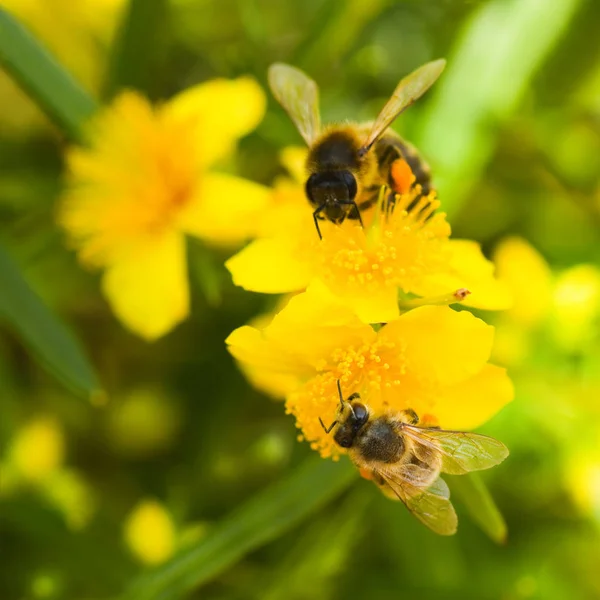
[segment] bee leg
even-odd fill
[[[419,417],[413,409],[406,409],[398,413],[403,422],[412,425],[416,425],[419,421]]]
[[[353,219],[357,219],[360,223],[362,228],[364,228],[364,223],[363,223],[359,208],[357,204],[353,199],[348,201],[340,201],[339,204],[350,205],[353,207],[351,211],[348,215],[348,218]]]
[[[336,420],[328,427],[325,426],[321,418],[319,416],[319,421],[326,434],[329,434],[335,425],[337,425],[337,420]]]
[[[326,205],[322,203],[313,213],[313,218],[320,240],[322,240],[322,236],[318,222],[318,219],[321,212],[322,212]]]

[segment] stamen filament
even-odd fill
[[[428,305],[447,306],[464,300],[471,292],[465,288],[459,288],[453,292],[434,297],[424,298],[419,298],[408,300],[402,300],[398,302],[401,309],[410,309]]]

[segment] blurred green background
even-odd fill
[[[227,254],[189,244],[193,303],[192,317],[159,342],[146,344],[119,326],[99,291],[97,277],[80,269],[53,220],[66,140],[1,71],[0,77],[0,598],[47,598],[366,598],[591,599],[600,597],[600,55],[600,3],[595,0],[308,0],[302,3],[259,0],[0,0],[0,5],[18,17],[96,99],[107,100],[123,87],[135,87],[158,101],[202,80],[251,74],[265,87],[268,64],[280,59],[305,69],[320,85],[323,120],[372,119],[402,76],[428,60],[444,56],[450,63],[438,85],[394,126],[428,158],[455,236],[479,240],[513,290],[518,304],[506,314],[479,313],[498,327],[495,362],[508,366],[516,385],[516,400],[482,429],[507,443],[512,456],[484,477],[509,528],[506,544],[496,544],[473,522],[457,492],[460,532],[450,540],[435,536],[342,463],[313,460],[307,444],[298,444],[293,421],[277,403],[252,390],[226,352],[223,340],[235,328],[274,305],[276,300],[235,289],[221,263]],[[50,365],[35,342],[45,324],[14,315],[5,305],[23,277],[84,348],[107,395],[81,399],[51,373],[76,350],[59,335]],[[301,140],[287,117],[271,98],[264,122],[240,144],[232,169],[267,185],[280,173],[279,150]]]

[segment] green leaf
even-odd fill
[[[158,64],[163,56],[168,32],[168,0],[130,0],[118,33],[113,49],[109,79],[107,83],[106,95],[111,96],[119,89],[125,87],[138,89],[143,92],[148,92],[152,84],[156,82],[156,74],[165,70]]]
[[[274,484],[253,498],[214,528],[210,534],[193,547],[182,551],[167,563],[153,571],[141,576],[123,596],[123,600],[171,599],[202,585],[228,568],[249,552],[275,539],[314,513],[349,486],[356,477],[356,469],[347,461],[336,463],[312,456],[289,477]]]
[[[291,598],[332,598],[347,565],[360,543],[365,527],[365,520],[368,516],[367,510],[374,496],[370,487],[365,481],[340,503],[336,503],[335,509],[326,513],[303,529],[295,539],[295,543],[277,564],[268,572],[268,579],[261,587],[260,596],[262,600],[287,600]]]
[[[47,115],[59,127],[71,138],[77,140],[81,138],[80,131],[81,125],[93,114],[97,107],[95,102],[76,82],[71,76],[23,26],[4,9],[0,8],[0,63]]]
[[[473,14],[462,31],[448,60],[448,67],[434,88],[432,100],[422,114],[421,129],[413,140],[431,163],[443,209],[451,216],[456,213],[479,178],[492,156],[497,142],[499,126],[509,118],[525,95],[536,72],[548,57],[568,27],[582,0],[554,0],[550,11],[547,3],[539,0],[493,0],[482,4]]]
[[[218,265],[216,258],[211,250],[197,240],[190,239],[188,243],[188,247],[190,270],[194,280],[203,294],[207,304],[212,307],[216,307],[221,304],[222,296],[223,273],[222,260]]]
[[[480,476],[475,473],[468,474],[454,477],[448,476],[447,481],[453,495],[463,503],[472,518],[482,530],[495,542],[502,543],[506,542],[507,530],[506,524],[489,491]]]
[[[4,251],[0,247],[0,322],[4,322],[13,329],[21,340],[46,368],[75,392],[79,394],[85,393],[89,399],[95,393],[99,393],[99,385],[93,370],[79,345],[70,332],[45,305],[24,279],[16,266]]]

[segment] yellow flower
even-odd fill
[[[29,482],[39,482],[49,477],[63,465],[65,454],[65,443],[63,431],[59,424],[55,419],[48,417],[40,417],[19,430],[9,450],[9,460],[22,479]]]
[[[143,500],[136,505],[127,518],[124,527],[125,540],[132,553],[145,564],[152,565],[160,564],[169,558],[173,553],[175,548],[176,536],[175,526],[169,513],[163,505],[154,500]]]
[[[339,378],[344,394],[359,392],[374,412],[412,408],[422,417],[433,416],[444,428],[467,429],[478,427],[512,399],[513,389],[504,369],[488,364],[493,338],[493,328],[466,311],[458,312],[444,306],[424,306],[405,313],[376,332],[358,318],[348,306],[317,283],[303,293],[291,299],[286,307],[263,329],[246,326],[236,329],[227,340],[230,352],[241,363],[263,373],[262,381],[271,375],[281,384],[283,375],[287,376],[286,409],[294,415],[303,435],[323,456],[335,455],[340,451],[319,424],[319,417],[326,423],[333,420],[338,404],[336,383]]]
[[[292,156],[289,151],[285,158],[297,181],[277,181],[273,193],[272,206],[265,214],[265,222],[257,238],[226,263],[235,283],[248,290],[266,293],[284,293],[304,290],[312,280],[319,280],[357,312],[363,321],[372,323],[389,321],[399,316],[398,292],[425,297],[436,297],[466,287],[471,293],[463,302],[467,305],[487,309],[502,309],[510,305],[510,297],[506,289],[493,278],[494,265],[485,259],[477,243],[461,240],[449,240],[450,228],[443,213],[433,214],[440,204],[433,191],[413,208],[407,210],[420,193],[420,186],[397,198],[395,209],[390,212],[382,210],[382,205],[361,213],[365,228],[357,221],[347,219],[341,226],[324,221],[319,225],[324,239],[319,239],[313,222],[312,211],[304,194],[302,183],[302,170],[298,168],[298,151]]]
[[[197,236],[212,244],[237,244],[251,234],[257,213],[262,212],[268,200],[268,190],[259,185],[232,175],[213,171],[212,167],[234,149],[236,140],[253,129],[263,116],[265,102],[264,93],[253,80],[243,78],[236,80],[213,80],[185,91],[159,107],[153,108],[145,98],[133,92],[124,92],[91,124],[89,148],[73,148],[67,155],[69,183],[60,208],[59,219],[86,266],[104,269],[103,289],[115,313],[128,328],[151,341],[166,333],[187,316],[190,307],[186,261],[185,234]]]
[[[526,240],[516,237],[510,237],[502,241],[495,250],[493,259],[496,266],[498,279],[506,284],[510,289],[513,299],[512,307],[502,317],[515,321],[524,327],[531,327],[537,324],[546,317],[551,304],[552,284],[552,274],[550,268],[544,258]]]
[[[596,266],[589,264],[581,264],[566,270],[558,276],[553,292],[553,298],[551,330],[554,338],[559,346],[566,351],[581,351],[585,348],[597,347],[598,339],[600,335],[600,271]]]

